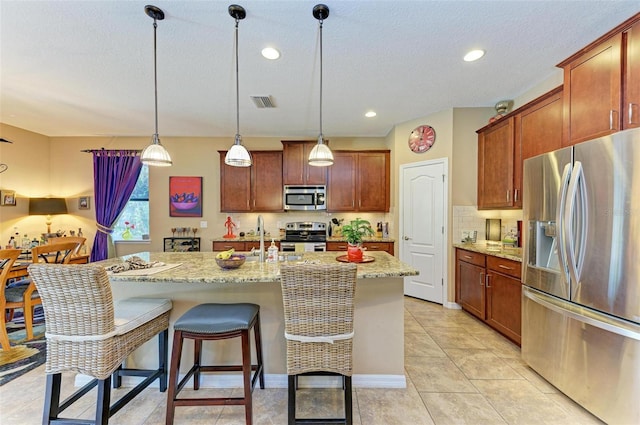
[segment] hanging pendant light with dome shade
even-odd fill
[[[328,145],[324,143],[324,138],[322,128],[322,110],[323,68],[322,64],[323,52],[322,36],[323,22],[329,15],[329,8],[323,4],[319,4],[314,7],[312,12],[314,17],[319,21],[319,40],[320,62],[320,112],[319,116],[320,130],[316,145],[310,153],[308,160],[309,165],[314,166],[329,166],[333,164],[334,160],[333,155]]]
[[[151,5],[147,5],[145,8],[145,13],[154,20],[153,24],[154,30],[154,77],[155,99],[155,132],[152,137],[152,143],[143,150],[141,154],[141,162],[146,165],[155,166],[172,166],[172,161],[170,155],[162,145],[159,138],[158,129],[158,111],[157,88],[157,73],[156,40],[157,20],[164,20],[164,12],[158,7]]]
[[[237,167],[247,167],[251,166],[252,162],[251,156],[247,149],[242,144],[242,138],[239,129],[239,76],[238,53],[238,22],[246,17],[246,10],[241,6],[233,4],[229,6],[228,10],[230,15],[235,19],[235,52],[236,74],[236,132],[234,144],[230,148],[225,157],[225,164]]]

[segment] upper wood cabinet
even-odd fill
[[[334,164],[329,167],[327,189],[327,211],[384,212],[389,211],[390,201],[390,151],[386,150],[379,151],[334,151]]]
[[[521,148],[521,155],[523,161],[529,158],[545,153],[553,151],[562,147],[563,115],[562,85],[553,90],[520,108],[515,117],[516,140],[518,138]]]
[[[502,118],[491,125],[478,130],[478,209],[510,208],[514,207],[514,169],[515,135],[514,130],[515,120],[513,116]]]
[[[230,167],[223,162],[227,151],[220,151],[220,211],[225,212],[278,212],[283,211],[282,155],[282,151],[252,151],[251,154],[253,163],[251,167]]]
[[[478,131],[478,209],[493,209],[522,208],[522,187],[523,161],[528,158],[558,149],[562,147],[563,121],[562,85],[526,104],[497,121],[483,128]]]
[[[563,145],[568,146],[639,125],[639,90],[640,80],[638,76],[638,37],[640,17],[640,12],[558,65],[564,69],[564,128]]]
[[[311,151],[317,142],[315,141],[282,141],[283,147],[283,159],[282,176],[284,185],[325,185],[327,180],[327,167],[322,167],[310,166],[308,163],[308,158]]]
[[[640,127],[640,20],[625,32],[626,50],[626,66],[623,83],[624,90],[623,107],[623,129]]]

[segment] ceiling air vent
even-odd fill
[[[271,96],[250,96],[257,108],[274,108],[276,107],[272,100]]]

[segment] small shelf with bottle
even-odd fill
[[[164,239],[164,252],[200,252],[200,237],[168,237]]]

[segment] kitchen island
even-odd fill
[[[146,261],[157,261],[176,266],[172,268],[162,267],[157,273],[154,268],[110,275],[114,301],[131,297],[169,298],[174,302],[170,318],[171,324],[191,307],[205,302],[248,302],[259,304],[261,308],[261,325],[266,383],[268,387],[286,387],[286,345],[284,337],[284,317],[280,284],[279,264],[260,263],[252,257],[237,270],[221,270],[216,263],[213,252],[143,253],[134,254]],[[406,386],[404,371],[404,327],[403,276],[418,275],[416,270],[385,252],[366,252],[375,261],[358,265],[355,304],[354,368],[353,385],[363,387],[375,387],[402,388]],[[241,359],[239,339],[207,343],[203,344],[203,363],[211,362],[231,364]],[[156,341],[149,341],[128,358],[128,367],[141,367],[156,361]],[[212,387],[240,387],[240,375],[223,376],[208,374],[203,376],[202,385]],[[304,253],[302,261],[333,263],[342,252]],[[122,263],[128,256],[96,262],[105,266]],[[187,344],[183,350],[183,359],[192,358],[192,345]]]

